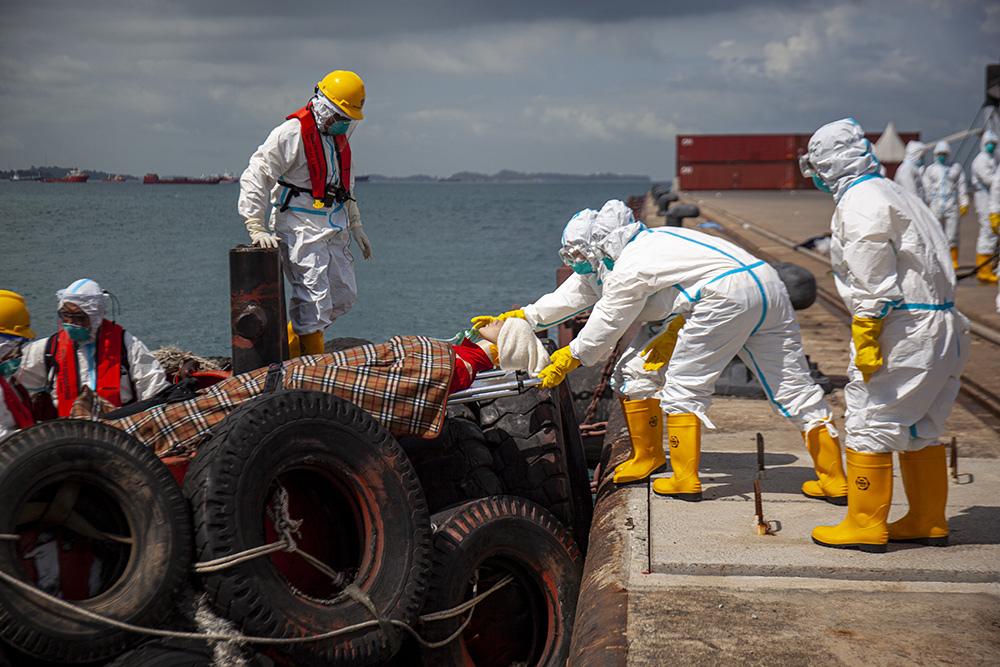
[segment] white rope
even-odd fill
[[[238,553],[193,564],[192,571],[196,573],[208,573],[217,571],[282,550],[298,554],[332,580],[336,585],[344,587],[344,592],[367,609],[375,619],[322,634],[293,638],[249,637],[241,634],[195,633],[146,628],[101,615],[53,596],[0,570],[0,579],[53,604],[91,620],[98,621],[119,629],[161,637],[226,641],[248,644],[267,643],[282,645],[320,641],[378,625],[391,641],[392,637],[388,631],[392,626],[404,628],[425,648],[438,648],[448,644],[460,635],[471,621],[474,608],[479,602],[513,581],[513,575],[507,575],[486,592],[476,595],[478,588],[478,570],[473,581],[473,598],[451,609],[420,616],[418,620],[423,624],[448,619],[469,611],[468,616],[454,633],[444,640],[437,642],[428,642],[407,624],[381,615],[368,596],[354,584],[344,586],[346,575],[336,571],[310,554],[298,548],[292,534],[298,532],[303,521],[290,519],[288,508],[288,493],[280,484],[276,492],[276,508],[268,506],[267,511],[282,539],[277,542],[252,548]],[[21,535],[0,534],[0,540],[19,540]]]
[[[38,597],[67,611],[75,613],[87,619],[103,623],[109,626],[132,632],[154,636],[171,638],[242,642],[252,644],[274,644],[278,645],[297,644],[323,640],[380,625],[378,620],[367,621],[318,635],[290,638],[257,637],[234,634],[185,632],[148,628],[121,621],[101,615],[53,596],[0,570],[0,580]],[[513,575],[508,575],[489,590],[453,609],[420,617],[421,621],[439,620],[460,614],[471,605],[473,606],[512,581]],[[469,617],[455,633],[442,643],[432,644],[421,638],[415,631],[402,621],[390,620],[391,625],[403,628],[415,637],[421,644],[433,648],[444,645],[458,636],[471,619],[471,612]]]

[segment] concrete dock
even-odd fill
[[[949,488],[948,509],[951,546],[944,548],[891,544],[885,555],[824,548],[812,544],[809,532],[817,525],[836,525],[847,509],[803,497],[799,485],[813,476],[811,460],[794,425],[774,414],[764,400],[716,397],[708,414],[717,429],[703,429],[701,471],[705,500],[696,504],[654,495],[648,482],[615,488],[608,473],[629,455],[628,437],[620,410],[615,409],[609,421],[570,665],[870,665],[1000,665],[1000,426],[995,417],[967,399],[958,400],[947,426],[946,443],[954,436],[959,456]],[[720,226],[711,233],[740,233],[763,254],[810,268],[821,289],[834,290],[823,264],[749,230],[757,226],[800,241],[828,231],[832,198],[819,193],[683,193],[682,200],[700,205],[703,216],[685,226],[708,220]],[[840,387],[848,361],[849,326],[843,317],[817,304],[798,312],[806,355]],[[974,322],[1000,329],[1000,318],[993,309],[997,286],[978,285],[974,278],[959,283],[958,305]],[[977,340],[970,371],[994,393],[1000,390],[998,346]],[[974,214],[963,218],[961,262],[970,265],[974,249]],[[890,522],[903,514],[907,506],[896,465]],[[763,517],[774,534],[759,536],[755,516],[754,478],[761,487]],[[839,387],[827,396],[839,425],[843,424],[843,391]],[[758,437],[764,442],[763,471],[758,458]]]

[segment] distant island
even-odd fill
[[[356,177],[356,182],[473,183],[492,183],[515,184],[548,183],[611,182],[651,182],[648,176],[607,173],[579,174],[570,174],[547,172],[528,173],[510,170],[502,170],[492,175],[469,171],[458,172],[448,177],[439,177],[420,174],[411,176],[397,177],[374,174],[360,175]],[[0,180],[39,180],[43,178],[64,178],[73,168],[57,167],[37,167],[33,166],[29,169],[19,169],[0,172]],[[137,176],[84,169],[82,172],[90,175],[96,180],[142,180]]]
[[[468,171],[459,172],[445,178],[426,175],[417,175],[402,177],[390,177],[377,174],[368,174],[357,179],[372,182],[434,182],[457,183],[499,183],[514,184],[537,183],[604,182],[651,182],[649,176],[633,175],[625,175],[610,173],[578,174],[570,174],[547,172],[526,173],[510,170],[502,170],[492,175]]]

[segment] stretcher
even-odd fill
[[[470,388],[449,395],[448,402],[453,404],[487,400],[518,395],[535,386],[541,386],[541,378],[530,378],[527,373],[520,371],[511,371],[493,370],[478,373]]]

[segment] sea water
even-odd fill
[[[136,182],[43,183],[2,181],[0,187],[0,287],[24,295],[37,336],[48,336],[56,330],[56,291],[83,277],[94,279],[115,296],[114,319],[153,349],[171,344],[200,356],[231,356],[229,309],[229,249],[250,241],[236,209],[239,185],[146,185]],[[356,244],[352,244],[359,295],[353,309],[326,330],[326,338],[349,336],[380,343],[395,335],[424,335],[445,340],[468,326],[472,315],[501,313],[516,303],[524,305],[555,287],[561,231],[572,215],[584,208],[599,208],[607,200],[646,193],[648,181],[558,184],[506,184],[365,182],[355,186],[362,221],[373,248],[373,258],[364,261]]]

